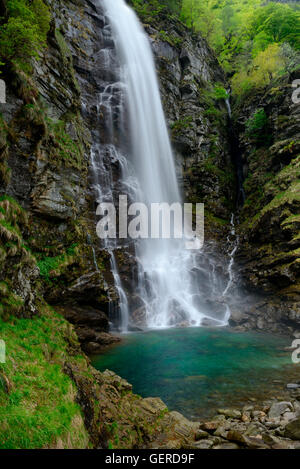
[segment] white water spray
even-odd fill
[[[126,93],[125,100],[129,115],[130,153],[131,166],[135,172],[135,177],[123,179],[123,185],[130,189],[131,198],[135,202],[142,202],[150,206],[151,203],[172,203],[181,201],[172,151],[160,96],[154,61],[148,38],[134,13],[126,4],[124,0],[103,0],[107,16],[110,22],[121,68],[121,81],[125,87]],[[200,326],[204,321],[219,325],[227,324],[228,308],[224,304],[215,312],[211,306],[212,300],[208,298],[205,281],[201,282],[198,275],[208,275],[199,268],[199,252],[186,250],[184,240],[159,240],[147,239],[136,242],[136,253],[139,269],[136,293],[142,304],[138,313],[143,316],[144,325],[153,328],[167,327],[180,324]],[[224,288],[215,285],[220,299]],[[124,306],[123,290],[121,289],[120,299]],[[133,323],[135,319],[133,311]]]

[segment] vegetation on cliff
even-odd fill
[[[0,410],[1,432],[0,447],[4,449],[31,449],[52,447],[63,448],[84,448],[88,446],[89,436],[84,424],[82,412],[76,400],[76,386],[62,370],[66,359],[80,365],[80,350],[70,325],[60,317],[49,309],[44,308],[42,317],[33,319],[11,319],[5,322],[0,318],[0,337],[5,340],[7,353],[7,361],[5,365],[0,365]]]
[[[0,56],[3,62],[8,62],[16,65],[25,70],[29,69],[29,61],[32,57],[37,58],[41,49],[46,46],[46,39],[50,24],[50,10],[42,0],[8,0],[4,13],[4,17],[1,18],[2,22],[0,33]]]
[[[132,0],[137,11],[146,22],[148,17],[163,12],[171,17],[175,15],[183,21],[193,32],[199,32],[204,36],[215,51],[222,66],[232,79],[232,85],[234,93],[239,96],[251,93],[256,89],[262,89],[273,80],[280,77],[287,72],[291,72],[299,66],[300,58],[300,10],[298,5],[293,2],[283,4],[275,1],[266,3],[261,0],[150,0]]]

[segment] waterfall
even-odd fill
[[[119,128],[128,129],[129,143],[123,146],[126,150],[125,159],[118,154],[121,171],[122,185],[132,202],[144,202],[149,208],[151,203],[168,203],[181,202],[181,199],[170,141],[161,101],[154,60],[148,38],[131,8],[126,5],[125,0],[103,0],[106,15],[109,20],[120,66],[120,82],[118,86],[124,93],[122,102],[119,107]],[[185,250],[185,240],[173,239],[140,239],[135,242],[135,252],[138,268],[137,280],[134,294],[139,300],[139,307],[137,311],[129,311],[128,303],[118,274],[114,256],[112,255],[113,271],[120,298],[123,330],[129,322],[138,323],[151,328],[160,328],[181,325],[199,326],[204,324],[225,325],[228,320],[228,307],[222,296],[225,286],[225,281],[215,274],[215,263],[203,251]],[[111,90],[105,90],[106,107],[110,100]],[[111,109],[107,115],[112,120]],[[94,167],[95,173],[100,168]],[[104,200],[102,195],[98,200]]]
[[[230,253],[230,261],[228,267],[228,274],[229,280],[227,285],[224,291],[222,296],[226,296],[230,290],[233,284],[234,276],[233,271],[234,259],[236,252],[238,248],[239,241],[239,237],[237,236],[236,235],[234,219],[234,214],[232,214],[231,219],[231,229],[230,233],[227,238],[227,244],[230,245],[230,237],[233,237],[234,241],[233,242],[233,248],[231,252]]]
[[[229,92],[231,91],[226,92],[228,93],[228,97],[225,99],[225,103],[226,105],[229,118],[231,121],[232,114],[230,100]]]

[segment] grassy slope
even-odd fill
[[[0,448],[24,448],[22,449],[53,447],[70,448],[84,448],[88,446],[88,435],[85,429],[79,405],[75,402],[76,388],[69,378],[63,373],[62,368],[69,354],[70,343],[75,341],[71,326],[53,311],[48,310],[44,316],[36,319],[12,319],[7,322],[0,321],[0,336],[6,343],[7,360],[5,364],[0,365],[0,420],[1,424],[0,443]],[[72,357],[73,360],[80,362],[80,357]]]

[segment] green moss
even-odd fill
[[[175,47],[179,47],[182,45],[183,41],[183,39],[182,38],[169,33],[163,30],[162,29],[159,33],[159,38],[165,42],[169,43],[171,46]]]
[[[35,259],[31,253],[27,248],[27,244],[23,238],[23,232],[28,226],[28,219],[27,214],[14,199],[6,195],[0,196],[0,257],[2,265],[1,267],[0,298],[1,305],[0,318],[6,319],[12,315],[18,315],[25,312],[24,299],[17,295],[15,291],[15,281],[18,275],[24,266],[31,269],[36,265]]]
[[[76,253],[76,244],[74,244],[69,248],[67,249],[65,253],[55,257],[44,257],[39,260],[37,264],[40,270],[40,274],[48,283],[51,277],[59,275],[59,271],[73,262],[73,257]]]
[[[221,226],[225,226],[229,224],[230,221],[217,217],[210,212],[206,210],[205,211],[205,220],[210,224],[216,224]]]
[[[192,128],[193,121],[193,117],[191,116],[187,116],[186,118],[180,119],[173,123],[170,127],[171,127],[172,135],[175,136],[180,134],[185,130]]]
[[[58,44],[60,50],[63,63],[63,64],[68,70],[70,74],[73,86],[78,93],[79,95],[80,91],[80,88],[75,75],[73,64],[73,60],[71,52],[61,32],[57,29],[55,31],[55,37]]]
[[[46,121],[48,125],[49,131],[55,139],[56,143],[56,148],[51,146],[52,154],[52,159],[57,160],[57,162],[64,162],[65,165],[74,167],[78,169],[82,169],[84,152],[83,144],[77,140],[76,143],[66,131],[65,128],[66,125],[64,121],[55,121],[47,117]]]
[[[267,172],[263,164],[266,158],[270,158],[270,152],[259,150],[254,154],[255,158],[250,160],[255,164],[244,185],[246,191],[249,195],[246,200],[242,213],[242,222],[247,224],[248,228],[252,228],[263,219],[264,216],[269,212],[277,211],[278,217],[280,216],[280,222],[286,231],[288,227],[295,231],[295,228],[290,225],[296,221],[292,218],[297,214],[296,210],[299,203],[300,177],[300,156],[294,157],[291,162],[276,174]]]
[[[224,115],[222,111],[214,106],[215,105],[211,105],[204,111],[204,115],[209,118],[210,118],[214,121],[219,121]]]
[[[204,168],[206,172],[213,174],[218,177],[219,180],[222,185],[226,186],[228,185],[233,187],[235,178],[234,173],[234,168],[232,167],[231,166],[230,170],[225,171],[218,167],[216,163],[215,162],[215,157],[213,156],[209,156],[204,162]]]
[[[257,145],[262,145],[266,146],[270,145],[271,141],[271,134],[268,130],[268,118],[266,114],[264,109],[258,109],[248,120],[246,123],[246,135],[252,139]]]
[[[87,435],[82,422],[81,411],[75,401],[76,391],[71,381],[62,371],[68,346],[65,337],[69,325],[60,317],[52,312],[48,312],[47,316],[32,320],[20,319],[4,323],[0,318],[0,338],[5,341],[7,362],[0,366],[0,371],[4,373],[11,384],[11,390],[8,394],[0,387],[0,412],[1,430],[0,449],[18,449],[43,448],[55,445],[60,437],[62,442],[68,438],[73,442],[72,447],[87,447]],[[77,428],[74,428],[74,421],[77,421]]]
[[[2,115],[0,112],[0,182],[4,187],[10,182],[11,171],[7,164],[8,151],[9,141],[8,143],[9,131],[9,127],[4,120]]]

